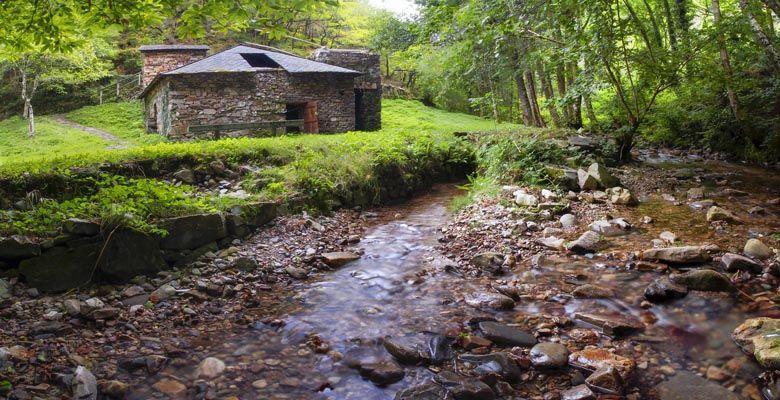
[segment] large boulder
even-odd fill
[[[132,230],[127,229],[113,233],[104,249],[99,265],[99,269],[103,278],[112,283],[124,283],[138,275],[153,275],[165,269],[167,265],[163,259],[157,242],[154,237]]]
[[[19,260],[34,257],[41,254],[41,246],[31,241],[29,238],[21,236],[13,236],[6,238],[0,238],[0,260]]]
[[[620,181],[609,173],[609,172],[603,165],[596,163],[592,163],[589,167],[587,171],[588,175],[592,176],[598,183],[600,188],[610,188],[618,186],[621,186]]]
[[[40,256],[23,260],[19,267],[20,274],[25,278],[29,286],[34,287],[45,292],[57,292],[79,287],[89,283],[92,278],[99,254],[102,247],[102,243],[92,243],[73,248],[55,247]]]
[[[233,206],[229,211],[231,214],[240,216],[246,224],[252,227],[258,227],[266,224],[275,218],[277,214],[277,204],[270,202],[254,202],[252,203]]]
[[[751,238],[746,243],[743,250],[743,253],[748,256],[758,259],[768,259],[773,255],[772,250],[761,241],[759,239]]]
[[[703,247],[699,246],[681,246],[679,247],[671,247],[645,250],[641,255],[642,260],[658,261],[676,264],[680,264],[701,263],[709,261],[710,257]]]
[[[97,235],[100,231],[100,224],[91,221],[78,218],[71,218],[64,221],[62,225],[63,232],[75,235],[86,236],[92,236]]]
[[[586,231],[577,239],[567,244],[566,248],[572,252],[581,254],[588,253],[592,253],[598,251],[600,247],[601,243],[600,237],[598,233],[591,231]]]
[[[607,190],[607,194],[610,196],[609,201],[614,204],[619,205],[635,206],[639,204],[639,203],[635,196],[627,189],[620,187],[613,187]]]
[[[199,214],[168,219],[160,222],[158,225],[169,233],[160,240],[160,247],[164,249],[179,250],[194,249],[223,238],[227,236],[227,230],[224,218],[221,214]]]
[[[670,275],[671,282],[685,286],[691,290],[718,292],[731,292],[735,289],[729,278],[721,273],[707,269],[702,269],[698,270],[693,270],[680,274]]]
[[[780,319],[764,317],[759,317],[747,320],[733,331],[732,338],[743,351],[754,356],[759,363],[765,368],[772,369],[780,369]]]
[[[597,179],[586,171],[582,169],[577,169],[577,180],[579,188],[584,191],[593,190],[598,189],[599,183]]]

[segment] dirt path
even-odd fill
[[[62,114],[56,114],[51,118],[58,123],[72,128],[81,130],[87,133],[101,138],[111,143],[107,148],[110,149],[125,149],[131,146],[129,142],[110,133],[99,129],[79,124],[68,119]]]

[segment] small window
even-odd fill
[[[241,55],[252,67],[261,68],[280,68],[279,64],[278,64],[265,54],[261,53],[242,53]]]

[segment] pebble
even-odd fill
[[[568,363],[569,350],[563,345],[559,343],[549,342],[543,342],[535,345],[530,351],[530,356],[532,364],[537,368],[550,369],[561,368],[565,367]]]

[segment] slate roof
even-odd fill
[[[275,62],[283,69],[292,74],[305,73],[331,73],[360,75],[360,72],[295,56],[244,45],[239,45],[176,69],[160,74],[165,76],[173,75],[218,72],[251,72],[269,69],[265,68],[252,67],[249,63],[241,54],[263,54]]]
[[[143,45],[138,49],[142,52],[147,51],[179,51],[202,50],[209,50],[210,47],[206,45]]]

